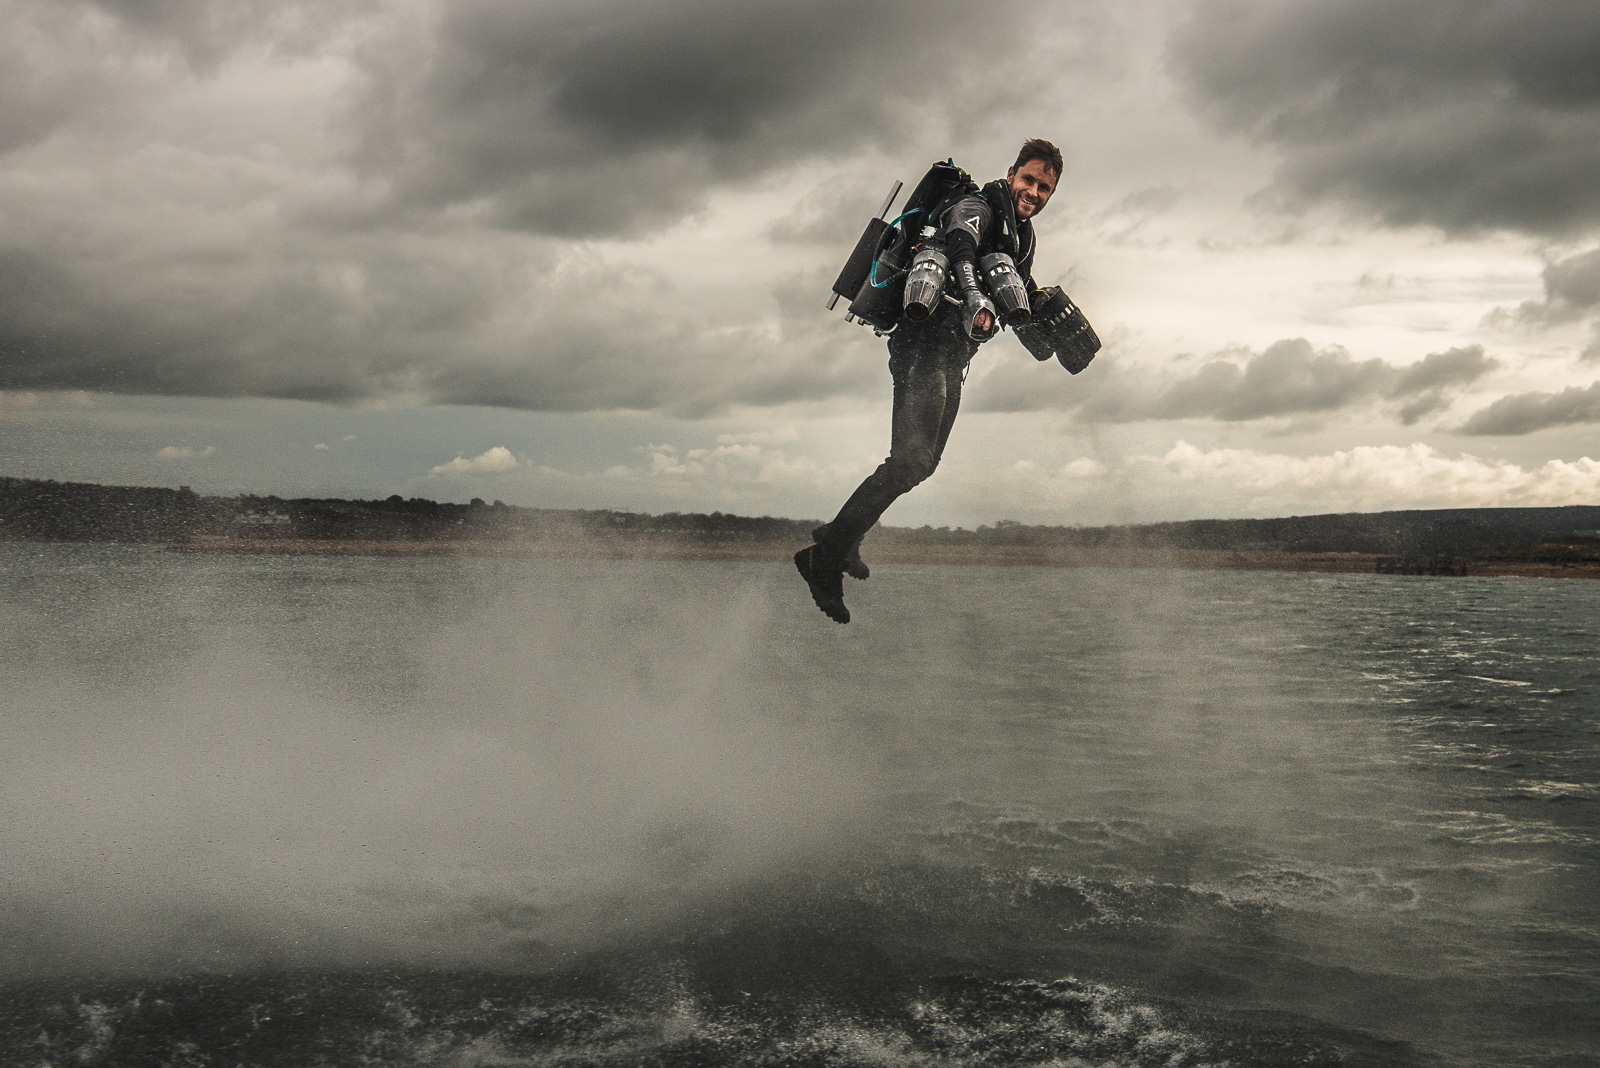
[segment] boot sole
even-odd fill
[[[814,602],[820,611],[839,624],[847,624],[850,620],[850,613],[842,598],[842,594],[836,595],[821,588],[811,564],[811,556],[814,546],[808,546],[795,554],[793,559],[797,570],[807,584]]]

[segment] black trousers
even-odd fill
[[[965,370],[977,348],[960,329],[925,321],[904,323],[889,336],[890,368],[894,386],[890,454],[884,462],[860,484],[831,522],[818,531],[818,543],[843,554],[853,548],[895,500],[931,475],[939,463],[958,411]]]

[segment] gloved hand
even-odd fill
[[[988,340],[996,331],[998,324],[995,307],[984,291],[978,279],[975,266],[971,260],[959,260],[953,266],[952,272],[961,295],[963,311],[963,325],[969,337],[980,342]]]

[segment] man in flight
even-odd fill
[[[913,261],[907,292],[907,316],[888,336],[893,392],[890,456],[856,488],[832,521],[813,531],[813,544],[795,554],[795,563],[820,610],[839,623],[848,623],[850,616],[843,599],[843,574],[865,580],[869,570],[859,557],[859,541],[895,500],[931,475],[939,463],[955,419],[967,366],[981,344],[996,334],[1000,325],[995,305],[986,294],[978,262],[993,252],[1009,255],[1035,310],[1041,303],[1030,273],[1035,250],[1032,220],[1047,204],[1064,169],[1061,151],[1048,140],[1027,140],[1006,176],[935,210],[936,233],[925,245],[944,249],[948,283],[939,278],[930,301],[915,307],[912,302],[919,261]]]

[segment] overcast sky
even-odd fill
[[[995,3],[698,0],[0,0],[0,474],[298,495],[501,499],[513,504],[827,517],[887,450],[890,387],[883,342],[824,308],[833,274],[889,187],[949,155],[982,180],[1002,174],[1023,139],[1042,135],[1063,146],[1068,172],[1039,222],[1038,282],[1065,285],[1107,344],[1081,376],[1033,360],[1009,334],[982,348],[941,471],[885,516],[890,524],[1075,523],[1455,506],[1600,503],[1600,4],[1590,0],[1089,0]]]

